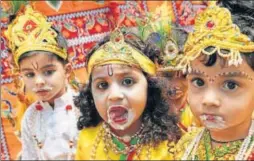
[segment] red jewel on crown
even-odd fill
[[[67,105],[66,107],[66,111],[72,110],[72,106],[71,105]]]
[[[39,111],[43,110],[43,106],[38,102],[35,107],[37,108],[35,109]]]
[[[209,29],[213,29],[215,25],[215,23],[214,22],[210,20],[210,22],[209,20],[206,24],[206,27]]]

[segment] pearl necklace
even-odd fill
[[[251,126],[249,130],[248,135],[244,140],[239,150],[237,156],[236,154],[235,160],[247,160],[248,156],[247,154],[250,154],[254,146],[254,142],[253,140],[251,144],[251,137],[253,136],[254,132],[254,121],[252,121]],[[204,133],[205,129],[206,128],[203,128],[192,141],[187,148],[181,160],[188,160],[189,155],[192,153],[191,160],[195,160],[195,155],[200,141]]]
[[[41,122],[45,122],[44,121],[41,117],[41,112],[43,109],[43,105],[42,107],[41,102],[39,102],[35,105],[36,111],[35,109],[32,115],[33,116],[30,120],[31,124],[32,124],[31,129],[35,129],[36,130],[32,130],[33,138],[35,140],[37,148],[37,153],[39,157],[40,158],[44,160],[47,159],[44,157],[43,150],[42,152],[43,145],[42,141],[45,136],[45,124],[43,130],[41,127]],[[69,140],[69,151],[67,155],[67,160],[71,160],[73,159],[72,157],[73,153],[74,141],[77,135],[78,134],[74,132],[70,132],[71,134],[70,138],[73,138]],[[77,109],[72,107],[71,105],[68,105],[65,107],[66,111],[66,115],[71,115],[68,113],[72,112],[75,116],[75,118],[78,118],[79,115]],[[36,129],[35,124],[37,116],[39,117],[38,122],[39,124]],[[75,120],[72,126],[72,127],[76,127]],[[39,134],[37,138],[37,136],[36,133]],[[41,135],[43,134],[44,135],[43,137]]]

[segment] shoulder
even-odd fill
[[[78,160],[88,160],[93,149],[96,139],[96,138],[99,133],[101,128],[102,128],[102,124],[100,124],[95,127],[92,127],[86,128],[80,131],[78,141],[77,149],[75,159]]]
[[[193,128],[192,130],[183,135],[179,141],[178,142],[175,148],[175,156],[177,160],[181,159],[181,158],[185,152],[185,151],[191,142],[203,129],[204,128]]]
[[[79,135],[79,139],[78,139],[81,144],[79,144],[83,146],[81,147],[88,147],[93,144],[93,143],[95,140],[97,135],[102,127],[102,124],[100,124],[95,127],[89,127],[84,129],[80,131]]]
[[[25,112],[23,120],[26,121],[28,121],[31,117],[32,116],[33,116],[36,111],[36,107],[35,107],[38,102],[37,101],[33,103],[29,106],[28,107],[26,111]]]

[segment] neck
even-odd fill
[[[225,129],[217,131],[214,131],[210,130],[210,134],[213,139],[219,141],[226,142],[235,141],[233,140],[245,139],[243,138],[247,137],[251,124],[252,120],[250,119],[236,126],[235,126]]]
[[[141,123],[141,119],[139,119],[127,128],[123,130],[117,130],[110,127],[112,131],[115,135],[120,136],[120,137],[126,135],[132,136],[137,132],[140,130],[142,122]]]

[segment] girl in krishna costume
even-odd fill
[[[254,51],[253,32],[251,32],[251,26],[253,26],[253,3],[242,6],[244,11],[251,13],[247,15],[243,13],[235,13],[231,7],[232,17],[228,9],[217,6],[212,2],[211,5],[202,13],[198,15],[195,21],[195,28],[194,32],[190,34],[185,45],[184,52],[184,56],[178,66],[180,68],[184,67],[184,72],[188,72],[187,78],[189,86],[188,97],[191,109],[194,115],[199,118],[204,126],[204,128],[194,130],[188,133],[181,138],[176,147],[176,159],[189,160],[253,160],[252,152],[254,145],[254,123],[251,116],[253,111],[254,97],[254,80],[253,55]],[[221,3],[227,7],[237,2],[229,1]]]
[[[35,103],[31,104],[27,109],[23,117],[21,125],[21,137],[22,145],[21,160],[43,160],[60,159],[67,160],[74,159],[76,140],[78,133],[76,122],[79,116],[78,109],[74,106],[73,99],[75,93],[67,84],[67,80],[71,73],[71,66],[68,62],[67,57],[66,43],[64,39],[52,26],[42,14],[33,10],[31,6],[26,6],[24,12],[20,12],[10,25],[5,33],[9,43],[9,47],[12,51],[15,63],[24,81],[27,91],[34,93],[38,99]]]
[[[79,137],[76,159],[81,160],[93,159],[100,160],[172,160],[174,151],[174,143],[180,136],[180,131],[177,126],[177,120],[174,114],[168,115],[168,106],[161,95],[161,91],[156,81],[151,77],[155,75],[156,69],[155,65],[152,60],[161,52],[149,44],[144,42],[138,37],[131,33],[123,33],[118,29],[113,32],[94,48],[90,53],[87,59],[87,68],[89,75],[89,86],[81,92],[75,101],[76,106],[80,108],[82,115],[78,122],[78,126],[81,131]]]

